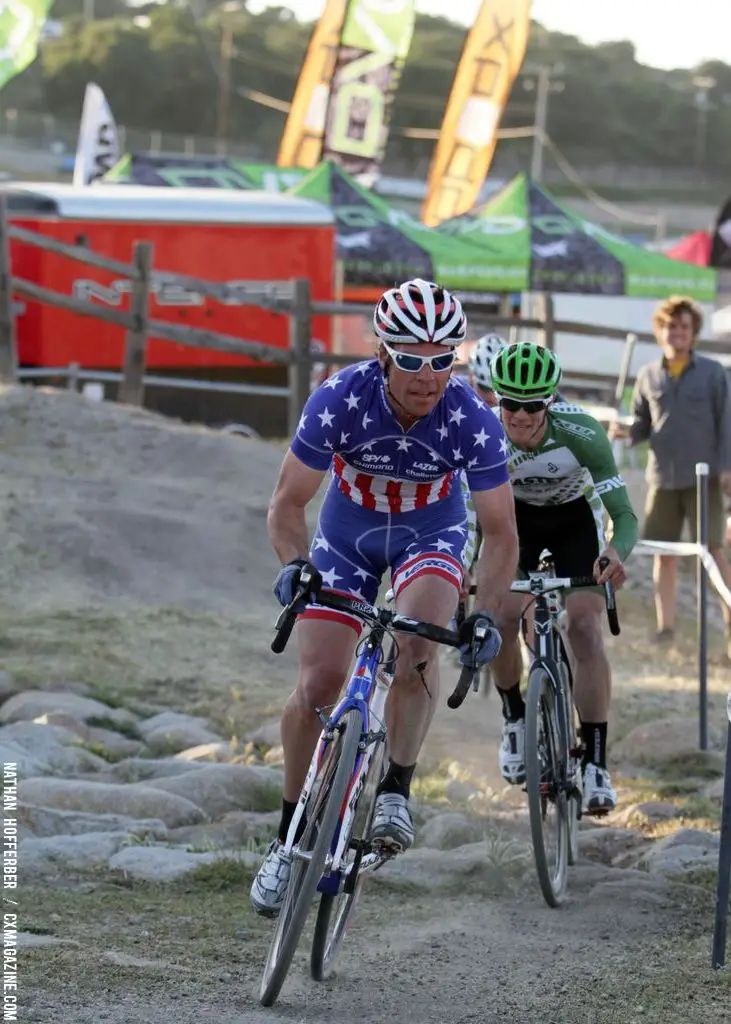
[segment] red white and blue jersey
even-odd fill
[[[317,470],[332,468],[340,492],[352,501],[376,512],[400,513],[419,509],[447,498],[459,487],[458,475],[464,470],[471,491],[490,490],[508,481],[507,446],[500,421],[481,399],[463,380],[452,375],[444,394],[430,414],[416,421],[407,432],[400,425],[387,399],[382,370],[377,359],[352,365],[326,380],[309,398],[290,448],[307,467]]]
[[[417,578],[432,574],[454,584],[456,604],[470,531],[459,475],[463,472],[472,491],[490,490],[507,482],[507,446],[499,419],[469,387],[454,376],[433,412],[404,431],[386,399],[382,369],[375,360],[353,365],[327,380],[310,396],[291,447],[296,457],[313,470],[333,470],[333,478],[322,505],[310,552],[311,561],[320,570],[326,589],[374,602],[382,576],[389,569],[396,597]],[[348,614],[314,605],[305,612],[305,616],[340,621],[359,631],[362,623]]]

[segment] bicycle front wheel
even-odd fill
[[[284,905],[278,919],[268,955],[260,988],[260,1003],[265,1006],[273,1005],[285,980],[300,938],[329,854],[343,803],[352,777],[361,735],[361,718],[358,710],[350,709],[343,717],[332,740],[325,751],[306,811],[307,823],[299,843],[294,848],[290,879]]]
[[[316,921],[311,954],[311,975],[317,981],[326,980],[331,974],[337,954],[347,931],[349,922],[357,904],[365,877],[357,871],[358,859],[355,851],[349,850],[348,861],[351,872],[356,872],[348,880],[344,890],[337,895],[324,893],[321,897]],[[379,742],[368,770],[368,775],[356,811],[352,833],[361,843],[367,839],[374,817],[377,787],[383,776],[386,750],[385,742]]]
[[[539,665],[530,672],[526,700],[525,769],[532,842],[537,873],[544,898],[550,907],[558,907],[565,897],[569,847],[567,795],[561,783],[561,771],[562,757],[560,731],[557,718],[556,691],[546,669]]]

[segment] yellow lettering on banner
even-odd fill
[[[422,211],[422,222],[432,227],[448,219],[467,212],[473,207],[490,166],[496,145],[496,133],[513,83],[523,61],[530,27],[530,0],[483,0],[479,14],[468,36],[454,80],[430,170],[427,195]]]

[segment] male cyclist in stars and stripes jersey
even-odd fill
[[[303,567],[312,572],[321,587],[374,602],[383,573],[389,571],[398,612],[447,627],[455,610],[461,583],[468,531],[460,475],[465,471],[483,535],[485,556],[476,567],[476,610],[462,626],[462,661],[471,667],[486,664],[498,653],[501,641],[494,623],[508,597],[518,558],[514,505],[506,464],[507,443],[499,420],[466,383],[451,375],[457,347],[466,337],[466,321],[460,302],[439,285],[416,278],[386,292],[376,306],[373,325],[379,341],[377,358],[351,366],[325,381],[310,397],[280,471],[267,518],[270,540],[283,564],[273,588],[283,606],[294,598]],[[283,713],[284,787],[280,830],[251,887],[252,904],[259,913],[276,917],[283,904],[291,866],[282,849],[321,726],[314,708],[334,704],[345,681],[361,626],[358,619],[316,604],[317,587],[298,622],[299,677]],[[438,699],[437,646],[422,638],[399,636],[399,656],[387,706],[390,764],[379,787],[371,838],[396,853],[407,849],[415,838],[408,802],[411,778]],[[312,543],[308,543],[305,512],[329,469],[332,474]],[[479,620],[489,625],[486,639],[476,652],[471,649],[474,626]]]

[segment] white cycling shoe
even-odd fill
[[[615,809],[617,801],[617,796],[612,784],[610,776],[607,770],[592,763],[588,763],[583,770],[583,812],[588,815],[594,815],[607,813]]]
[[[370,839],[391,853],[400,853],[408,849],[413,843],[415,832],[412,819],[406,798],[399,794],[391,793],[382,793],[377,795],[373,822],[370,833]]]
[[[273,918],[278,916],[284,903],[291,872],[291,857],[283,853],[283,846],[277,838],[271,845],[268,852],[253,881],[250,893],[251,904],[256,913],[262,916]]]
[[[502,778],[511,785],[517,785],[525,783],[525,723],[523,719],[513,721],[504,721],[499,752],[499,764]]]

